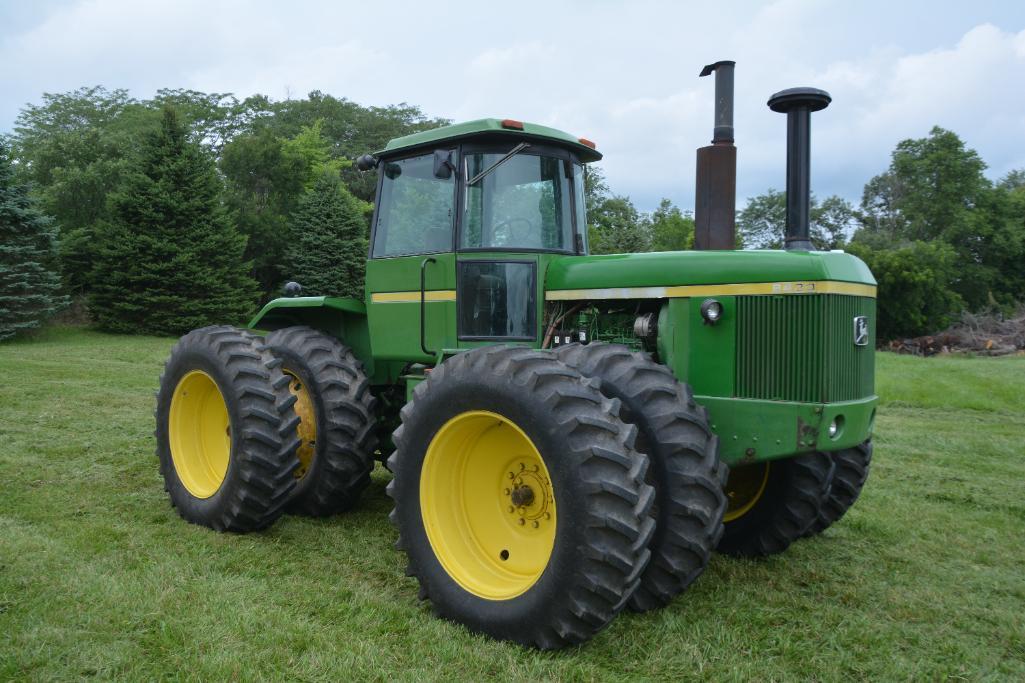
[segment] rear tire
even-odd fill
[[[807,535],[817,534],[839,521],[856,501],[868,477],[873,450],[871,439],[854,447],[827,454],[835,462],[835,470],[828,493],[816,521],[808,531]]]
[[[726,489],[730,505],[727,510],[724,534],[717,550],[724,554],[746,557],[765,556],[782,552],[803,535],[818,518],[826,498],[834,468],[832,460],[819,453],[807,453],[784,459],[732,467]]]
[[[369,485],[376,442],[373,398],[367,376],[351,350],[335,338],[309,327],[297,326],[273,331],[265,338],[268,350],[282,361],[282,370],[289,378],[289,390],[297,396],[296,409],[300,416],[299,434],[302,441],[298,454],[300,465],[296,471],[297,485],[288,507],[289,512],[315,516],[325,516],[348,510],[355,505],[362,491]]]
[[[409,556],[407,574],[420,581],[420,598],[431,600],[436,614],[493,637],[548,649],[584,642],[606,626],[624,605],[636,587],[650,555],[647,546],[655,525],[649,514],[655,491],[644,482],[649,458],[633,449],[637,429],[619,420],[619,402],[603,397],[596,387],[549,353],[517,347],[494,346],[458,354],[437,367],[415,388],[413,400],[402,409],[402,423],[393,436],[397,448],[388,461],[394,477],[387,490],[396,503],[391,518],[400,532],[397,547]],[[520,471],[531,489],[528,504],[514,497]]]
[[[280,516],[296,484],[292,473],[298,463],[294,455],[299,444],[296,429],[299,421],[291,409],[295,399],[289,392],[279,362],[265,348],[261,338],[249,332],[219,325],[189,332],[175,344],[161,376],[155,413],[157,454],[170,501],[185,520],[221,531],[247,532],[268,526]]]
[[[573,344],[560,347],[555,355],[586,377],[595,378],[603,395],[622,401],[621,419],[638,427],[637,449],[647,454],[651,460],[649,481],[656,489],[656,502],[653,508],[656,527],[650,546],[652,559],[641,576],[641,584],[628,603],[634,611],[646,611],[666,605],[700,576],[723,532],[723,517],[726,501],[723,489],[728,468],[718,460],[718,439],[709,428],[705,411],[695,403],[689,387],[678,382],[670,370],[640,353],[619,345],[594,343],[586,345]]]

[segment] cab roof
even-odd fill
[[[383,149],[374,154],[379,157],[392,156],[411,149],[455,141],[479,135],[502,135],[522,139],[527,138],[552,143],[569,148],[576,153],[582,162],[591,162],[600,160],[603,156],[591,147],[583,143],[581,139],[559,130],[537,124],[516,121],[510,122],[523,128],[510,127],[508,119],[485,118],[441,127],[408,135],[390,140]]]

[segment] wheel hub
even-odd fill
[[[513,467],[507,471],[506,480],[512,482],[512,487],[507,486],[503,487],[503,495],[508,496],[511,505],[507,505],[507,512],[516,519],[516,524],[531,529],[540,529],[543,524],[550,523],[552,516],[549,508],[554,502],[549,479],[541,473],[540,464],[536,463],[529,464],[524,459],[514,463]]]
[[[518,507],[531,505],[534,500],[534,491],[528,486],[524,485],[518,487],[511,492],[511,497],[514,505]]]

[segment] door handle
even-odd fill
[[[426,355],[430,356],[434,354],[426,347],[425,340],[425,314],[426,310],[425,289],[425,272],[427,264],[436,262],[435,257],[427,257],[422,260],[420,268],[420,344],[422,352]]]

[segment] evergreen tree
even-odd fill
[[[240,323],[253,308],[258,290],[249,275],[250,265],[243,258],[247,239],[234,229],[219,199],[221,185],[212,157],[197,143],[188,141],[187,132],[173,108],[166,106],[159,129],[148,134],[119,191],[112,199],[111,221],[100,228],[97,259],[92,279],[94,286],[89,300],[91,313],[101,328],[111,331],[176,335],[213,323]]]
[[[342,184],[336,172],[328,171],[320,175],[313,187],[300,201],[299,206],[292,218],[291,239],[286,251],[284,272],[301,284],[305,295],[363,298],[365,264],[368,248],[363,203],[352,195]]]
[[[26,186],[16,183],[6,148],[0,142],[0,341],[21,331],[37,327],[65,303],[65,298],[58,294],[60,280],[55,268],[56,253],[55,244],[56,231],[53,227],[51,219],[43,215],[29,198]]]

